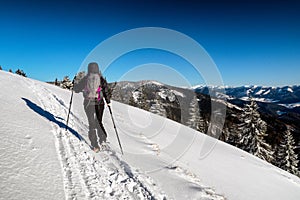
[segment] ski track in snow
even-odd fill
[[[92,151],[86,141],[80,140],[70,132],[52,122],[53,132],[55,139],[56,147],[59,159],[61,163],[64,185],[66,199],[152,199],[167,199],[166,194],[158,188],[152,179],[146,175],[136,170],[134,171],[124,162],[123,162],[113,150],[109,149],[96,154]],[[63,113],[67,116],[68,108],[62,99],[61,99],[47,89],[31,80],[24,80],[39,100],[43,109],[54,115],[57,121],[64,123],[63,117],[57,117]],[[74,127],[79,124],[79,133],[87,133],[89,127],[71,113],[69,120],[69,127]]]
[[[169,166],[166,168],[170,171],[168,172],[174,174],[174,176],[177,176],[189,181],[190,184],[194,185],[195,188],[198,188],[200,194],[197,194],[201,196],[201,200],[225,200],[224,196],[216,194],[214,190],[212,188],[203,186],[203,185],[199,178],[194,174],[178,166],[174,165],[175,166]]]

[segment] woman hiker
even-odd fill
[[[88,135],[91,142],[91,146],[95,152],[98,152],[100,149],[99,145],[105,144],[107,138],[107,134],[105,130],[103,125],[102,120],[104,109],[104,98],[105,98],[107,105],[110,106],[110,98],[108,94],[108,87],[107,82],[102,76],[101,72],[99,71],[99,67],[97,63],[93,62],[88,64],[88,74],[83,78],[76,84],[75,82],[74,89],[75,93],[83,92],[84,100],[83,104],[84,106],[85,112],[87,116],[89,124],[89,130]]]

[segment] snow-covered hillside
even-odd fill
[[[96,154],[89,149],[87,133],[88,127],[82,104],[82,94],[75,94],[68,130],[65,132],[65,121],[69,104],[70,92],[48,84],[0,71],[0,100],[1,108],[0,121],[1,147],[0,168],[0,199],[151,199],[231,199],[235,200],[260,199],[300,199],[300,179],[253,156],[175,122],[139,109],[116,102],[112,102],[112,108],[125,155],[121,156],[109,112],[105,109],[104,122],[107,131],[111,149]]]

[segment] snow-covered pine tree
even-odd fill
[[[75,80],[75,84],[77,84],[83,77],[84,79],[85,74],[86,75],[85,71],[82,71],[77,73],[74,82]]]
[[[129,103],[129,105],[136,107],[137,107],[137,102],[136,104],[134,97],[132,96],[134,95],[130,96]]]
[[[149,110],[152,113],[165,117],[167,117],[167,114],[165,109],[161,103],[158,99],[155,99],[151,104],[151,106]]]
[[[63,80],[60,85],[60,87],[64,88],[65,89],[71,89],[73,86],[72,82],[69,78],[68,76],[65,76]]]
[[[289,128],[287,128],[287,130],[284,135],[283,139],[281,140],[280,144],[277,149],[276,155],[277,157],[277,161],[276,165],[282,169],[287,171],[295,175],[298,175],[299,177],[298,162],[299,164],[298,156],[295,152],[295,142],[292,134]]]
[[[148,111],[149,111],[150,108],[147,95],[148,95],[147,90],[146,92],[146,88],[147,87],[143,86],[141,87],[142,91],[141,89],[141,94],[140,105],[139,103],[140,108],[145,110]]]
[[[201,116],[201,115],[200,111],[197,97],[195,96],[192,100],[190,104],[189,113],[190,116],[187,122],[187,124],[189,127],[204,133],[208,132],[207,131],[207,126],[204,119]]]
[[[236,124],[228,122],[226,123],[225,123],[223,127],[222,132],[220,139],[225,142],[234,146],[237,146],[238,142],[238,135],[239,135],[238,131],[239,131]]]
[[[250,103],[246,105],[246,106],[242,115],[241,114],[241,119],[242,123],[239,125],[240,135],[238,145],[240,148],[266,161],[270,162],[274,159],[273,156],[273,152],[270,145],[266,143],[265,138],[268,135],[266,134],[267,128],[267,124],[260,117],[260,115],[258,111],[258,106],[256,102],[251,98],[250,99]]]

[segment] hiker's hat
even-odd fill
[[[99,73],[99,67],[97,63],[96,62],[92,62],[88,64],[88,73]]]

